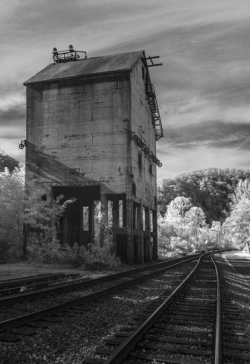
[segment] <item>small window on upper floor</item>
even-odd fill
[[[41,198],[43,201],[47,201],[47,195],[45,194],[41,196]]]
[[[80,173],[80,168],[73,168],[75,169],[70,169],[70,174],[77,175]]]
[[[140,170],[142,166],[142,157],[141,153],[138,152],[138,166]]]
[[[152,176],[152,164],[149,164],[149,172]]]
[[[143,66],[142,67],[142,75],[143,81],[145,78],[145,70]]]
[[[136,185],[134,182],[132,185],[132,193],[135,197],[136,195]]]

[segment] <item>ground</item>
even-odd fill
[[[111,274],[128,269],[135,268],[139,268],[139,265],[133,266],[122,266],[115,269],[107,269],[99,271],[95,271],[85,270],[85,266],[77,268],[72,268],[68,266],[45,265],[33,263],[19,262],[21,263],[5,264],[0,264],[0,281],[4,280],[20,278],[24,277],[50,273],[59,273],[74,274],[78,273],[81,276],[85,278],[96,278],[104,275]],[[229,262],[229,263],[233,265],[238,272],[243,275],[246,280],[250,282],[250,254],[239,251],[234,252],[227,252],[223,253],[223,254]]]
[[[25,277],[51,273],[52,274],[57,273],[74,274],[78,274],[84,278],[97,278],[101,276],[117,273],[127,270],[141,267],[141,265],[130,266],[122,265],[117,267],[107,268],[100,270],[84,270],[86,269],[85,265],[78,268],[73,268],[69,266],[45,265],[36,263],[19,262],[21,263],[12,263],[0,264],[0,281],[12,279],[16,279]]]
[[[239,251],[233,251],[231,252],[227,252],[223,253],[223,254],[230,264],[235,268],[237,272],[243,276],[246,281],[250,282],[250,253],[243,252]]]
[[[58,266],[46,265],[32,263],[19,262],[21,263],[17,263],[9,264],[11,263],[4,264],[0,264],[0,281],[4,280],[15,279],[30,276],[34,276],[38,275],[51,273],[52,274],[56,273],[75,274],[79,274],[85,278],[97,278],[97,277],[109,274],[114,273],[106,270],[104,271],[94,271],[96,272],[89,271],[85,271],[85,266],[73,269],[73,268],[65,266],[65,267]]]

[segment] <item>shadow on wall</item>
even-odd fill
[[[100,185],[101,183],[105,183],[105,193],[110,193],[111,194],[115,193],[109,185],[113,182],[103,180],[101,176],[99,180],[94,180],[87,177],[85,173],[81,173],[78,169],[72,169],[68,167],[57,159],[56,154],[55,156],[48,154],[44,152],[44,147],[40,147],[28,141],[27,140],[26,151],[26,174],[28,178],[33,179],[37,179],[39,183],[41,183],[49,188],[49,184],[54,183],[58,183],[71,186],[77,185],[81,186],[88,185]]]

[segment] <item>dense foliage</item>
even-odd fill
[[[158,197],[159,209],[163,217],[166,212],[167,207],[173,199],[179,196],[183,196],[190,199],[192,205],[202,208],[206,216],[206,222],[211,225],[213,221],[224,221],[230,211],[230,205],[233,201],[233,194],[236,186],[240,180],[250,179],[250,171],[245,171],[238,169],[224,169],[224,170],[213,168],[191,172],[173,178],[165,179],[159,182],[158,187]]]
[[[228,242],[234,247],[240,249],[245,249],[248,253],[250,246],[250,189],[250,183],[249,179],[244,181],[240,180],[235,190],[233,197],[233,201],[230,207],[231,209],[230,214],[223,224],[221,234],[223,239]]]
[[[96,261],[111,265],[115,265],[120,262],[112,251],[113,238],[111,229],[104,224],[99,203],[95,216],[95,245],[90,244],[87,250],[85,246],[80,246],[76,243],[72,246],[61,244],[57,239],[57,229],[61,218],[68,204],[74,203],[75,198],[62,202],[64,196],[59,196],[55,201],[49,198],[48,192],[34,180],[27,178],[24,184],[25,168],[20,164],[19,168],[15,168],[12,173],[6,168],[2,173],[0,170],[0,261],[16,261],[24,259],[49,263],[69,263],[77,266],[81,264]],[[100,230],[102,229],[104,237],[103,245],[100,247]]]
[[[24,180],[25,173],[23,165],[21,165],[11,173],[6,167],[4,172],[0,172],[0,249],[1,259],[6,260],[18,260],[22,257],[26,259],[28,251],[33,251],[37,253],[40,249],[42,252],[44,246],[49,247],[50,243],[55,249],[56,231],[56,227],[68,203],[74,201],[67,201],[63,204],[59,204],[61,197],[54,201],[45,200],[41,197],[47,192],[32,180],[27,180],[25,187]]]
[[[164,215],[158,214],[158,246],[160,255],[165,255],[171,253],[187,253],[217,248],[218,246],[222,246],[222,239],[220,239],[221,223],[215,220],[210,227],[205,221],[206,217],[201,207],[193,206],[190,199],[182,196],[177,196],[166,208],[166,212]],[[227,242],[223,242],[223,245],[227,244]]]
[[[232,202],[228,206],[227,218],[223,222],[214,220],[210,225],[206,223],[205,214],[201,208],[193,205],[190,197],[178,196],[167,205],[165,207],[165,213],[158,214],[158,237],[159,253],[163,256],[174,253],[185,253],[213,249],[223,249],[234,248],[249,252],[250,244],[250,179],[239,180],[230,198]]]

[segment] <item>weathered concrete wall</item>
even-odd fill
[[[135,132],[145,143],[154,154],[156,154],[156,145],[154,128],[153,128],[150,108],[148,104],[145,85],[146,79],[144,80],[142,76],[142,67],[144,67],[141,59],[139,59],[133,69],[131,75],[131,119],[132,121],[131,130]],[[156,165],[146,157],[140,148],[132,141],[131,143],[132,163],[132,172],[134,176],[134,181],[136,185],[136,201],[140,202],[139,198],[143,200],[143,205],[151,208],[152,209],[156,209],[154,196],[156,196]],[[141,152],[142,158],[142,169],[138,168],[138,152]],[[148,172],[150,163],[152,166],[152,174]]]
[[[134,132],[141,138],[152,152],[156,155],[156,143],[150,108],[148,104],[145,86],[146,81],[142,76],[143,62],[139,58],[131,72],[122,72],[118,74],[104,74],[100,76],[59,80],[27,85],[27,141],[26,164],[30,171],[35,175],[39,182],[54,182],[54,187],[61,183],[64,187],[64,193],[71,186],[67,196],[74,191],[77,195],[78,202],[73,206],[76,216],[73,218],[71,213],[65,214],[62,236],[63,241],[85,243],[93,240],[93,223],[88,234],[82,232],[82,208],[90,199],[89,206],[93,203],[92,199],[100,199],[103,216],[107,221],[107,200],[113,198],[114,204],[118,205],[119,198],[124,202],[124,225],[112,224],[114,242],[119,249],[127,251],[127,262],[137,261],[142,263],[156,257],[156,225],[155,221],[156,213],[156,165],[144,156],[144,152],[132,141],[125,128]],[[150,231],[150,210],[154,210],[154,232]],[[142,168],[138,164],[138,152],[142,153]],[[137,212],[137,227],[134,229],[134,208]],[[98,190],[98,197],[91,192],[95,185]],[[72,169],[79,169],[79,174],[72,174]],[[133,184],[136,184],[136,194],[133,193]],[[117,220],[117,206],[113,213]],[[144,231],[142,221],[145,214],[145,218]],[[92,186],[88,191],[84,186]],[[153,173],[148,170],[151,164]],[[114,194],[119,194],[115,199]]]
[[[83,79],[63,80],[55,82],[27,86],[27,163],[35,164],[38,168],[36,172],[40,181],[51,181],[65,182],[72,178],[85,181],[98,181],[107,182],[113,192],[126,193],[127,173],[127,155],[128,147],[127,136],[124,128],[128,126],[130,118],[130,83],[128,74],[122,74],[99,77],[91,77]],[[81,174],[75,177],[70,176],[69,170],[79,168]]]

